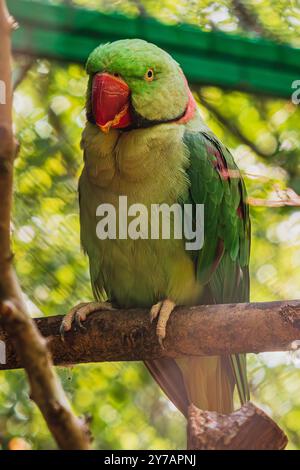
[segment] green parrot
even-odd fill
[[[245,186],[232,155],[203,122],[183,72],[177,62],[167,53],[155,45],[139,39],[130,39],[101,45],[92,52],[85,67],[89,77],[86,104],[87,121],[82,137],[82,147],[84,155],[84,166],[79,183],[81,243],[89,259],[91,281],[95,302],[80,304],[67,314],[62,323],[62,333],[72,328],[73,321],[80,325],[89,313],[101,309],[148,307],[151,321],[157,321],[156,332],[161,345],[166,334],[167,321],[176,305],[188,305],[245,302],[249,301],[249,277],[250,225]],[[145,362],[147,368],[172,402],[186,417],[189,404],[193,403],[201,409],[230,413],[233,409],[233,393],[236,385],[241,403],[250,400],[246,374],[246,360],[245,355],[207,356],[185,356],[174,359],[167,358]],[[149,207],[153,204],[204,204],[204,244],[199,250],[186,250],[185,239],[161,239],[120,237],[101,239],[97,236],[97,207],[102,204],[110,204],[119,212],[119,196],[127,196],[128,206],[137,203]]]

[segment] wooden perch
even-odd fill
[[[150,324],[148,310],[137,309],[133,310],[121,310],[97,312],[89,316],[84,324],[85,330],[68,332],[63,343],[59,334],[59,328],[62,316],[40,318],[35,321],[41,333],[46,339],[55,364],[60,365],[105,361],[126,361],[155,359],[163,356],[176,357],[186,354],[193,355],[213,355],[230,353],[276,351],[290,350],[297,347],[300,336],[300,301],[294,301],[261,303],[215,305],[177,308],[172,314],[167,326],[167,336],[164,343],[166,349],[161,349],[157,340],[154,324]],[[4,331],[0,329],[0,338],[6,342],[7,357],[6,364],[0,365],[0,369],[10,369],[22,367],[24,363]]]
[[[12,116],[11,46],[10,34],[15,24],[13,19],[9,15],[4,0],[0,0],[0,79],[5,85],[6,92],[5,103],[0,105],[0,247],[0,317],[2,326],[9,337],[15,354],[22,358],[22,363],[28,376],[32,398],[39,407],[60,449],[88,449],[90,438],[87,431],[86,424],[72,413],[70,406],[53,368],[50,354],[45,340],[40,334],[35,324],[27,313],[19,284],[12,265],[13,255],[11,251],[10,225],[13,189],[13,164],[17,148],[13,133]]]
[[[200,410],[193,405],[189,406],[188,423],[188,450],[283,450],[286,446],[288,441],[286,436],[276,423],[261,410],[249,402],[238,410],[228,415],[224,415],[214,412]]]

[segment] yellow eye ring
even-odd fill
[[[145,80],[150,82],[153,81],[154,77],[154,72],[152,68],[149,68],[145,74],[144,76]]]

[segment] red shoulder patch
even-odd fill
[[[219,150],[213,147],[208,147],[207,149],[209,153],[215,157],[212,161],[214,167],[217,171],[222,179],[226,181],[229,179],[230,175],[225,158]]]

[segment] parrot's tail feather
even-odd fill
[[[173,403],[177,409],[187,416],[188,407],[190,403],[181,372],[174,359],[163,358],[158,360],[145,361],[145,364],[151,374],[158,384]]]
[[[245,404],[246,402],[250,400],[250,394],[246,371],[246,354],[239,354],[237,355],[231,355],[230,360],[236,383],[241,405]]]
[[[215,411],[226,414],[233,411],[233,401],[234,379],[229,358],[225,357],[211,356],[212,357],[189,356],[175,359],[166,358],[152,361],[145,362],[148,369],[154,378],[169,398],[180,411],[186,416],[189,403],[194,403],[197,407],[204,410]]]
[[[231,413],[233,410],[234,379],[229,361],[227,357],[213,356],[208,357],[192,356],[190,357],[184,357],[176,359],[182,373],[188,395],[191,402],[201,409],[210,411],[214,411],[225,414]]]

